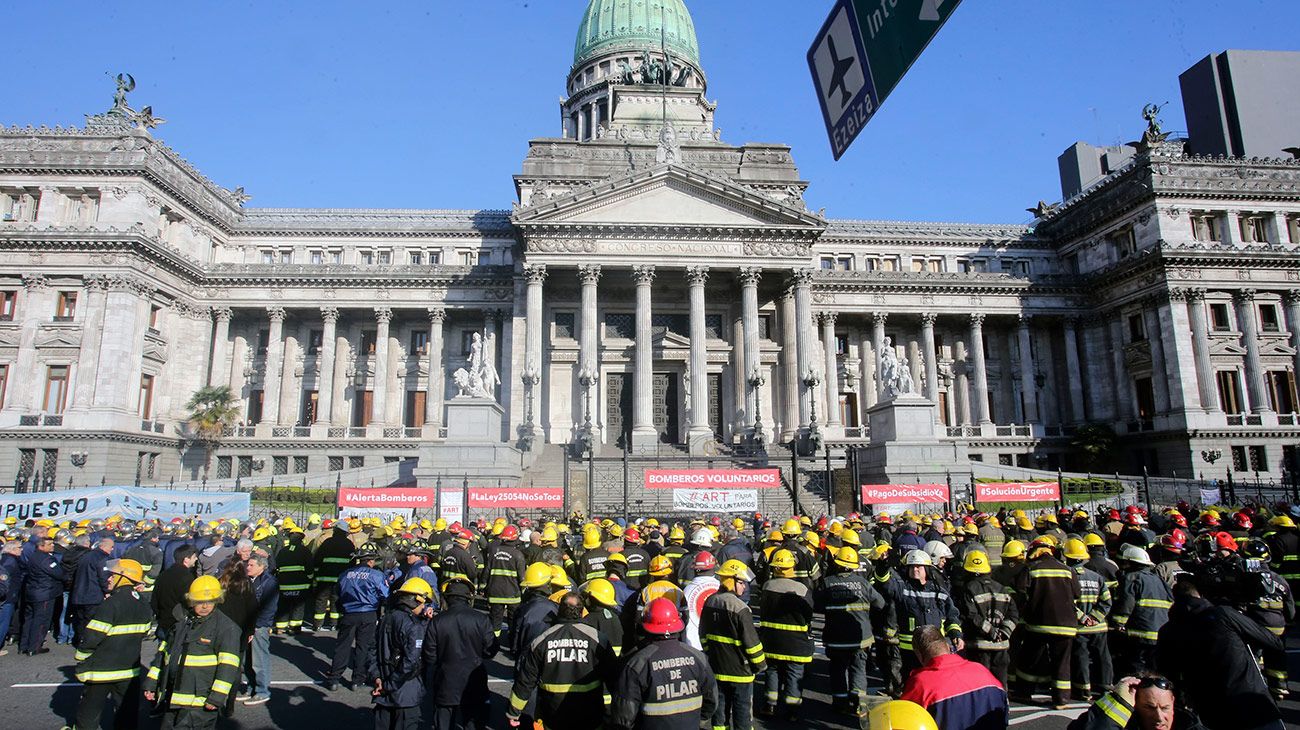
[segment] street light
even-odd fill
[[[822,435],[817,421],[816,406],[817,401],[816,394],[816,389],[822,382],[821,376],[815,368],[810,368],[804,375],[803,381],[810,391],[810,420],[808,436],[810,449],[813,454],[820,448],[822,441]]]
[[[534,431],[535,427],[534,417],[535,388],[540,382],[540,374],[535,362],[529,360],[521,376],[521,380],[527,391],[525,423],[521,443],[525,451],[530,451],[534,443],[535,437]]]
[[[754,412],[755,416],[751,441],[753,445],[759,448],[763,447],[765,436],[761,416],[761,387],[767,382],[759,367],[755,366],[749,375],[748,382],[753,390],[754,400]]]
[[[594,436],[590,405],[590,391],[596,380],[596,375],[589,366],[584,366],[579,375],[579,382],[583,389],[584,399],[584,421],[582,429],[578,436],[580,452],[590,449],[594,454]]]
[[[1223,455],[1222,450],[1218,449],[1201,450],[1201,458],[1212,467]],[[1229,501],[1230,497],[1225,491],[1223,487],[1220,487],[1220,499],[1225,502]],[[1231,487],[1231,471],[1229,468],[1228,473],[1229,490]]]

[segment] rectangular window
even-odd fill
[[[1133,229],[1131,227],[1122,229],[1113,233],[1111,237],[1116,249],[1119,258],[1124,259],[1136,254],[1137,250],[1136,237]]]
[[[1220,234],[1218,217],[1211,214],[1199,213],[1195,213],[1191,215],[1193,237],[1196,241],[1203,242],[1216,242],[1220,241]]]
[[[1300,215],[1288,215],[1286,218],[1287,234],[1289,241],[1294,244],[1300,243]]]
[[[850,271],[854,270],[854,259],[850,256],[843,256],[836,259],[836,269],[842,271]]]
[[[0,291],[0,321],[13,321],[17,294],[17,291]]]
[[[58,295],[55,316],[55,321],[73,321],[75,314],[78,293],[74,291],[61,291]]]
[[[319,418],[319,391],[315,390],[305,390],[303,394],[302,406],[300,410],[299,426],[309,426],[316,423]]]
[[[288,474],[288,455],[278,455],[272,457],[272,475],[284,475]]]
[[[460,262],[462,266],[475,266],[478,262],[477,251],[462,251],[460,254]]]
[[[217,456],[216,478],[221,479],[231,478],[232,469],[232,456]]]
[[[973,259],[971,262],[971,271],[978,273],[988,273],[989,269],[987,260],[983,259]]]
[[[1276,412],[1280,414],[1291,414],[1296,413],[1296,391],[1294,374],[1288,370],[1273,370],[1266,373],[1271,407]]]
[[[267,265],[275,264],[275,252],[271,250],[265,250],[261,252],[262,264]]]
[[[911,260],[911,271],[914,273],[922,273],[925,269],[925,262],[924,258],[914,257]]]
[[[362,330],[361,335],[360,352],[364,355],[371,355],[376,352],[377,336],[376,331],[370,330]]]
[[[256,349],[258,356],[263,357],[267,354],[269,343],[269,329],[259,329],[257,337],[257,349]]]
[[[1246,243],[1265,243],[1268,241],[1267,234],[1267,227],[1266,218],[1262,216],[1241,216],[1240,221],[1241,227],[1242,241]]]
[[[838,355],[842,355],[848,351],[848,339],[846,335],[835,335],[835,350]]]
[[[760,340],[772,340],[772,314],[760,314],[758,324],[759,336]]]
[[[144,374],[141,378],[138,401],[138,413],[140,418],[145,419],[151,418],[154,381],[154,375]]]
[[[427,330],[416,329],[411,332],[409,353],[422,356],[427,353],[429,334]]]
[[[1216,372],[1216,382],[1219,394],[1220,406],[1224,413],[1230,415],[1240,415],[1243,411],[1241,395],[1237,370],[1221,370]]]
[[[412,251],[408,253],[409,259],[409,263],[412,265],[423,265],[423,252],[417,251]]]
[[[391,250],[384,249],[377,252],[377,263],[380,265],[390,265],[392,262],[392,254]]]
[[[156,305],[151,305],[149,317],[149,322],[148,326],[150,330],[158,331],[158,323],[161,307]]]
[[[1263,472],[1268,471],[1268,463],[1266,451],[1266,447],[1262,445],[1254,445],[1248,447],[1248,454],[1250,471]]]
[[[1131,314],[1128,318],[1128,322],[1130,342],[1138,342],[1142,341],[1146,338],[1145,325],[1141,314]]]
[[[406,393],[406,409],[404,423],[407,428],[418,428],[423,426],[425,421],[426,391],[413,390]]]
[[[1228,304],[1223,302],[1210,302],[1211,326],[1214,331],[1230,331],[1232,326]]]
[[[940,273],[944,271],[944,259],[940,258],[931,258],[927,264],[927,271],[934,273]]]
[[[8,365],[0,365],[0,408],[4,407],[4,403],[7,387]]]
[[[68,366],[53,366],[48,366],[43,408],[46,413],[57,415],[62,414],[66,405],[66,400],[68,385],[69,370]]]
[[[292,263],[293,250],[289,249],[279,251],[279,263],[284,264],[288,264]]]
[[[362,265],[374,265],[374,252],[367,250],[359,251],[359,260]]]
[[[881,265],[879,257],[866,257],[864,261],[865,265],[865,270],[869,272],[873,272],[881,270]]]
[[[724,330],[722,314],[705,314],[705,325],[706,337],[712,339],[727,340]]]
[[[1281,328],[1277,306],[1273,304],[1264,303],[1259,305],[1260,327],[1262,332],[1280,332]]]
[[[298,474],[304,474],[308,472],[308,456],[302,455],[295,455],[293,458],[293,473]]]
[[[834,269],[834,264],[835,262],[833,257],[822,257],[820,260],[820,268],[823,270],[830,270]]]
[[[252,425],[260,423],[263,415],[264,391],[260,390],[250,390],[247,417],[247,424]]]
[[[1013,273],[1017,276],[1027,278],[1030,274],[1030,262],[1027,260],[1016,260]]]
[[[357,396],[354,400],[353,427],[363,427],[369,424],[372,412],[373,398],[373,392],[369,390],[357,392]]]
[[[324,263],[324,252],[317,250],[313,250],[309,252],[309,260],[312,265],[320,265]]]
[[[972,269],[971,261],[966,259],[957,259],[956,264],[958,274],[959,273],[971,273]]]
[[[605,335],[611,338],[634,339],[635,333],[635,318],[633,314],[629,313],[609,313],[605,315]]]
[[[356,469],[363,468],[365,464],[365,457],[361,455],[347,457],[349,469]]]
[[[554,337],[557,339],[574,339],[576,313],[570,312],[557,312],[554,316]]]
[[[343,254],[342,250],[332,250],[329,252],[330,258],[330,262],[333,264],[343,264]]]
[[[898,257],[883,257],[881,260],[881,271],[898,271],[900,268]]]
[[[308,354],[313,355],[319,354],[323,345],[323,331],[314,329],[309,331],[308,342]]]
[[[1136,379],[1134,383],[1137,403],[1138,416],[1141,421],[1148,422],[1153,420],[1156,412],[1153,382],[1150,377]]]
[[[429,251],[428,254],[428,261],[429,265],[438,265],[440,262],[440,252],[436,251]]]
[[[328,456],[328,471],[341,471],[344,467],[344,457],[340,456]]]

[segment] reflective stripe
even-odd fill
[[[764,652],[763,644],[759,643],[755,645],[746,649],[746,653],[752,655],[760,654]]]
[[[824,607],[826,611],[838,610],[849,611],[869,611],[871,607],[869,603],[851,603],[851,604],[828,606]]]
[[[217,694],[228,694],[232,687],[231,682],[220,680],[214,680],[212,684],[211,691]]]
[[[221,652],[218,656],[218,661],[222,664],[236,667],[240,667],[240,661],[238,655],[226,652]]]
[[[176,693],[171,694],[170,704],[173,706],[188,707],[203,707],[206,703],[206,698],[195,695]]]
[[[119,636],[137,634],[147,634],[151,627],[151,624],[127,624],[116,626],[111,625],[101,621],[93,621],[87,625],[87,629],[92,629],[110,636]]]
[[[74,654],[74,659],[79,662],[89,658],[92,654],[90,651],[77,650]]]
[[[490,575],[494,576],[511,577],[517,578],[518,574],[515,570],[505,569],[494,569],[490,571]]]
[[[588,692],[600,689],[601,685],[599,680],[594,682],[579,684],[550,684],[544,683],[540,684],[540,688],[544,691],[559,694],[574,692]]]
[[[1041,568],[1043,569],[1034,569],[1030,570],[1029,574],[1031,578],[1062,578],[1071,579],[1075,577],[1073,572],[1069,570],[1064,570]]]
[[[742,646],[742,642],[738,639],[712,634],[707,634],[702,637],[702,641],[708,641],[721,643],[738,646]]]
[[[1026,631],[1043,634],[1073,637],[1078,633],[1077,627],[1044,626],[1032,625],[1025,625]]]
[[[825,648],[830,649],[864,649],[870,646],[874,641],[870,639],[865,639],[860,642],[854,643],[825,643]]]
[[[346,557],[327,557],[322,560],[323,563],[330,564],[347,564],[351,562],[351,559]]]
[[[1096,705],[1109,719],[1117,724],[1121,728],[1126,727],[1131,717],[1131,710],[1124,706],[1115,698],[1111,694],[1107,693],[1097,700]]]
[[[511,708],[516,712],[520,712],[527,706],[528,700],[525,698],[521,698],[512,692],[510,699]]]
[[[490,604],[507,605],[515,605],[521,603],[521,598],[517,596],[515,597],[489,597],[488,601]]]
[[[767,658],[770,659],[800,663],[811,663],[813,657],[809,656],[794,656],[775,653],[768,651],[766,654]]]
[[[759,627],[794,632],[806,632],[810,629],[808,625],[785,624],[781,623],[765,621],[759,621]]]
[[[670,716],[694,711],[702,708],[702,696],[698,696],[668,702],[654,703],[645,703],[642,708],[642,714],[646,716]]]
[[[111,624],[100,620],[92,620],[86,624],[86,629],[100,632],[106,634],[110,632],[113,627]]]
[[[1140,607],[1151,608],[1168,609],[1172,607],[1172,601],[1167,601],[1159,599],[1139,599],[1136,604]]]
[[[77,672],[75,676],[80,681],[85,683],[104,682],[114,682],[128,680],[133,678],[139,675],[140,667],[134,667],[134,668],[122,670],[102,670],[82,672]]]
[[[184,658],[183,665],[189,667],[214,667],[218,666],[218,659],[216,655],[191,655]]]
[[[147,678],[151,680],[158,680],[160,676],[160,668],[151,665],[147,673]]]
[[[1158,638],[1158,632],[1154,631],[1142,631],[1129,629],[1127,632],[1128,635],[1134,637],[1147,640],[1152,642],[1156,642]]]

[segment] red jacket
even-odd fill
[[[947,654],[938,657],[912,673],[907,682],[901,699],[911,701],[925,708],[933,717],[941,730],[1004,730],[1008,725],[1009,712],[1006,692],[996,678],[983,666],[954,654]]]

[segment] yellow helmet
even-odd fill
[[[1090,556],[1084,541],[1076,538],[1070,538],[1066,540],[1064,554],[1067,559],[1087,560]]]
[[[433,526],[433,530],[438,531],[442,531],[446,530],[448,526],[446,520],[442,518],[435,519]]]
[[[872,559],[877,561],[881,560],[887,556],[891,548],[890,544],[886,542],[880,542],[872,549],[871,554]]]
[[[1294,529],[1297,525],[1292,518],[1286,515],[1280,515],[1273,518],[1269,521],[1270,526],[1284,528]]]
[[[767,536],[767,541],[784,542],[784,536],[782,532],[777,529],[773,529]]]
[[[608,534],[611,539],[618,539],[624,537],[624,528],[615,523],[608,528]]]
[[[557,530],[553,527],[547,527],[543,529],[542,534],[541,541],[543,545],[554,546],[557,544],[558,538]]]
[[[584,549],[592,549],[600,547],[602,542],[600,529],[593,525],[583,529],[582,545]]]
[[[658,520],[654,518],[649,518],[644,523],[645,527],[650,528],[655,528],[661,526]]]
[[[669,532],[669,542],[684,542],[685,538],[685,530],[679,525],[674,525]]]
[[[252,538],[254,542],[262,542],[270,537],[270,532],[268,528],[264,527],[259,527],[254,532]]]
[[[551,576],[551,565],[540,562],[536,562],[529,565],[526,570],[524,578],[519,585],[524,588],[535,588],[544,586],[549,583]]]
[[[810,517],[806,515],[801,515],[798,519],[801,526],[804,527],[812,527],[812,522]]]
[[[551,582],[552,586],[559,587],[568,588],[572,586],[569,576],[561,566],[550,565],[551,577]]]
[[[321,524],[322,520],[322,516],[318,513],[311,513],[308,517],[307,522],[309,526],[317,526]]]
[[[118,559],[109,563],[106,570],[114,576],[110,581],[110,589],[114,589],[124,584],[138,585],[144,581],[144,572],[143,567],[138,561],[129,559]]]
[[[585,595],[589,596],[598,603],[607,607],[614,608],[617,604],[615,592],[613,585],[607,579],[601,578],[597,578],[586,583],[583,591]]]
[[[1024,542],[1017,540],[1009,540],[1004,545],[1001,554],[1001,558],[1019,558],[1025,556],[1026,546]]]
[[[970,550],[965,553],[963,564],[963,569],[967,572],[974,574],[987,574],[991,572],[988,556],[982,551],[978,550]]]
[[[658,555],[651,559],[648,570],[650,575],[658,577],[662,577],[670,575],[673,569],[672,561],[666,555]]]
[[[840,521],[836,521],[829,524],[829,531],[832,535],[841,536],[844,530],[844,526]]]
[[[790,551],[785,549],[781,549],[774,552],[769,564],[775,571],[782,574],[781,577],[788,577],[788,574],[792,573],[796,563],[795,555]]]
[[[192,582],[186,594],[186,598],[191,604],[220,601],[223,596],[223,590],[220,583],[216,577],[204,575],[197,578]]]
[[[1090,532],[1084,535],[1083,541],[1086,547],[1105,547],[1105,540],[1100,535]]]
[[[912,702],[903,700],[892,700],[880,704],[871,710],[868,716],[868,730],[938,730],[938,725],[931,715],[921,706]]]
[[[840,535],[843,545],[855,547],[861,547],[861,541],[857,532],[850,529],[844,529]]]
[[[740,530],[744,529],[745,524],[742,518],[737,517],[733,519],[732,525],[735,529]]]
[[[1027,516],[1026,512],[1022,509],[1015,509],[1012,514],[1016,519],[1024,518],[1028,517]]]
[[[1029,520],[1027,517],[1018,517],[1016,519],[1017,525],[1019,529],[1027,531],[1033,529],[1034,525]]]
[[[491,534],[494,536],[500,536],[506,526],[504,522],[497,521],[499,522],[494,523],[491,529]]]
[[[793,518],[786,521],[781,529],[782,533],[787,536],[799,536],[802,534],[803,530],[799,520]]]
[[[968,523],[963,526],[962,530],[967,536],[976,537],[979,535],[979,530],[978,526],[974,523]]]
[[[432,600],[433,596],[433,590],[430,584],[424,579],[417,577],[413,577],[405,580],[398,590],[399,592],[411,594],[421,598],[426,602]]]
[[[743,562],[737,559],[730,559],[725,562],[715,575],[719,579],[729,578],[734,579],[738,578],[747,582],[752,582],[756,579],[753,571]]]
[[[821,537],[814,531],[809,530],[804,535],[804,540],[807,545],[815,549],[821,546]]]
[[[850,546],[846,546],[839,549],[834,558],[834,562],[839,566],[853,570],[856,570],[860,565],[860,556],[856,549]]]

